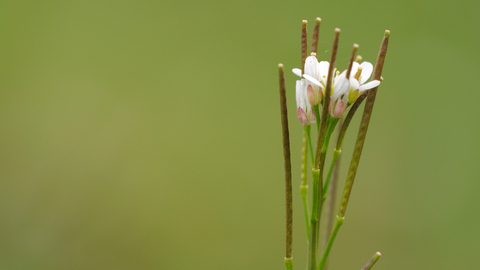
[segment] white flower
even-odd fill
[[[329,112],[331,116],[335,118],[339,118],[346,110],[348,106],[348,95],[350,87],[349,80],[346,79],[346,70],[340,74],[334,77],[332,83],[330,103],[328,104],[329,108]],[[305,74],[303,76],[309,83],[317,86],[324,91],[326,87],[329,63],[327,62],[321,62],[319,64],[320,74],[321,81],[316,79],[312,76]],[[324,63],[322,67],[320,67],[321,63]]]
[[[304,68],[305,72],[302,77],[301,69],[295,69],[291,70],[298,76],[307,79],[306,89],[309,102],[313,106],[320,104],[324,93],[326,84],[326,80],[328,73],[329,64],[326,60],[319,63],[316,57],[313,55],[306,58],[305,64]]]
[[[348,100],[350,85],[349,81],[346,77],[346,71],[345,71],[335,77],[334,77],[331,91],[331,95],[329,105],[329,113],[333,118],[337,118],[341,117],[346,110],[348,106]]]
[[[296,91],[297,113],[297,117],[301,123],[302,125],[307,126],[316,121],[314,113],[313,115],[312,107],[308,100],[306,88],[307,86],[307,81],[304,79],[300,80],[296,80]]]
[[[373,69],[373,65],[367,61],[360,64],[353,62],[350,78],[346,78],[346,71],[344,71],[333,78],[331,92],[331,96],[329,105],[329,112],[332,117],[337,118],[341,117],[348,107],[351,104],[356,100],[361,92],[375,87],[379,85],[381,81],[375,80],[365,83],[371,76]],[[318,62],[316,57],[313,55],[306,58],[304,69],[304,75],[300,69],[292,69],[293,73],[303,78],[301,85],[306,93],[309,105],[314,106],[320,104],[325,92],[327,81],[329,66],[329,62],[325,61]],[[299,86],[299,81],[297,81],[297,90]],[[297,109],[297,117],[300,117]],[[297,96],[297,105],[299,104]]]
[[[363,62],[360,64],[354,61],[352,68],[350,79],[350,89],[348,99],[349,104],[353,103],[357,99],[361,92],[371,89],[379,85],[381,81],[375,80],[371,81],[365,84],[365,83],[370,77],[373,71],[373,65],[368,62]]]

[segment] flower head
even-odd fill
[[[361,92],[368,90],[377,86],[381,83],[379,80],[375,80],[365,83],[370,77],[372,73],[373,69],[373,65],[368,62],[363,62],[360,64],[354,61],[352,68],[351,74],[349,80],[350,78],[350,89],[348,97],[348,102],[349,104],[353,103],[357,99]]]
[[[346,110],[348,106],[348,92],[350,88],[350,84],[348,79],[346,77],[346,71],[345,71],[335,77],[334,77],[331,91],[331,95],[329,105],[329,113],[333,118],[337,118],[341,117]]]
[[[326,61],[322,61],[319,63],[315,55],[313,54],[306,58],[304,69],[306,73],[302,74],[301,70],[296,68],[292,70],[297,76],[307,79],[306,84],[307,82],[306,89],[309,102],[312,106],[320,105],[321,101],[324,94],[326,83],[326,78],[328,74],[329,63]]]
[[[297,117],[301,123],[302,125],[307,126],[315,122],[315,114],[313,114],[312,107],[308,99],[306,88],[308,84],[305,79],[301,79],[303,80],[297,80],[296,83],[296,91],[297,113]]]

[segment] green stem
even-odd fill
[[[289,258],[284,258],[285,263],[286,267],[287,270],[293,270],[293,258],[291,257]]]
[[[330,182],[338,159],[340,156],[341,152],[342,151],[335,148],[334,151],[333,159],[330,166],[326,180],[324,185],[323,194],[323,200],[327,199],[326,198],[329,187]]]
[[[309,146],[310,153],[311,159],[311,163],[313,164],[314,162],[313,149],[312,145],[310,132],[311,128],[311,126],[309,125],[305,126],[304,127],[304,133],[306,134],[307,138],[307,143]]]
[[[342,196],[338,216],[344,217],[357,171],[359,164],[362,152],[372,113],[378,87],[378,86],[368,91],[367,97],[356,141],[345,184],[344,190]],[[379,52],[373,74],[373,79],[378,81],[381,77],[389,40],[390,32],[386,30]]]
[[[319,105],[315,105],[314,107],[313,105],[314,113],[315,113],[317,128],[317,132],[320,128],[320,118]]]
[[[318,206],[321,201],[321,199],[319,203],[319,188],[320,190],[322,185],[319,183],[320,171],[314,168],[312,170],[313,185],[312,198],[312,212],[310,218],[310,237],[309,242],[308,265],[308,269],[315,270],[316,261],[317,257],[318,239],[318,230],[317,230],[319,222],[319,210],[320,210]]]
[[[369,124],[378,87],[378,86],[368,91],[367,98],[358,133],[345,184],[344,190],[342,196],[335,226],[319,265],[319,269],[323,270],[331,248],[340,227],[343,223],[347,206],[358,167]],[[380,80],[389,41],[390,32],[386,30],[379,52],[376,63],[373,76],[373,80]],[[337,142],[337,146],[342,143],[345,130],[342,130],[340,135],[342,138]]]
[[[321,160],[319,169],[312,169],[313,183],[312,205],[312,209],[310,229],[310,236],[309,251],[309,265],[311,270],[315,269],[316,261],[316,256],[318,248],[319,234],[319,230],[320,220],[323,203],[323,175],[325,159],[326,154],[331,136],[339,119],[330,118],[330,121],[328,121],[328,125],[321,149],[320,153],[320,160]]]
[[[370,270],[373,266],[378,260],[381,256],[381,253],[380,252],[376,252],[376,253],[367,263],[361,270]]]
[[[345,219],[346,218],[337,216],[335,224],[334,229],[331,235],[327,245],[325,249],[319,264],[318,267],[319,270],[323,270],[332,246],[338,232],[340,228],[344,222]]]
[[[340,29],[336,28],[332,51],[325,92],[324,104],[322,111],[320,126],[319,133],[318,131],[317,147],[315,155],[315,159],[312,171],[313,181],[314,185],[312,195],[312,207],[309,248],[308,259],[308,270],[316,270],[316,264],[318,244],[319,225],[323,200],[318,197],[323,194],[323,179],[324,155],[322,155],[322,151],[326,138],[327,129],[329,120],[328,113],[328,106],[330,98],[333,74],[333,68],[335,64],[337,50],[338,48]]]
[[[333,176],[330,171],[326,181],[327,183],[323,186],[328,188],[328,192],[324,191],[324,202],[326,210],[325,217],[326,215],[326,219],[323,237],[324,238],[323,249],[327,246],[331,233],[333,229],[335,218],[335,206],[337,189],[337,185],[339,176],[340,162],[341,161],[340,154],[341,150],[334,149],[334,160],[332,161],[333,171]],[[328,259],[324,267],[324,270],[328,269]],[[337,125],[343,126],[343,120],[340,120]],[[337,138],[340,133],[342,129],[338,129]],[[337,140],[338,143],[338,137]]]
[[[334,118],[330,117],[330,119],[326,135],[322,148],[322,155],[327,153],[329,142],[332,134],[339,120],[339,118]]]
[[[346,132],[349,126],[351,121],[357,110],[363,101],[367,96],[368,90],[360,94],[360,95],[355,102],[351,107],[341,126],[342,126],[338,136],[337,142],[336,149],[341,149]]]
[[[308,203],[308,196],[307,173],[308,163],[307,158],[308,154],[307,143],[307,133],[305,132],[303,133],[302,150],[302,154],[301,177],[301,181],[300,190],[302,198],[303,205],[305,218],[306,228],[307,242],[309,238],[310,228],[310,221]]]

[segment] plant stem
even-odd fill
[[[344,217],[355,178],[362,152],[373,108],[378,88],[378,86],[368,91],[367,98],[360,125],[352,157],[350,164],[344,189],[342,197],[338,216]],[[373,80],[380,80],[387,50],[390,33],[387,29],[385,33],[379,52],[376,63],[373,76]]]
[[[331,117],[326,135],[326,137],[321,151],[323,159],[325,158],[331,136],[339,120],[339,119]],[[326,192],[327,190],[324,188],[328,188],[328,185],[330,181],[331,176],[331,172],[333,172],[333,168],[335,164],[336,160],[335,156],[334,159],[330,168],[325,184],[323,188],[322,198],[323,202],[325,200]],[[337,157],[337,159],[340,154],[339,152]],[[323,168],[320,169],[323,170]]]
[[[307,24],[308,24],[307,20],[303,20],[302,22],[301,41],[301,66],[302,74],[304,74],[305,61],[308,56],[307,34]]]
[[[315,105],[314,107],[313,105],[314,113],[315,113],[317,128],[317,132],[320,128],[320,118],[319,105]]]
[[[319,32],[320,28],[321,20],[319,17],[317,17],[315,22],[315,26],[314,28],[312,41],[311,50],[312,53],[316,53],[317,52],[319,36]]]
[[[327,191],[329,190],[329,186],[333,173],[334,170],[336,166],[337,161],[340,156],[341,152],[341,150],[337,150],[335,147],[334,151],[333,158],[328,172],[326,180],[324,185],[323,194],[323,200],[325,200],[327,196]]]
[[[313,184],[312,201],[312,212],[310,218],[310,235],[309,244],[308,263],[308,267],[307,269],[311,270],[315,269],[317,253],[318,245],[318,231],[319,219],[321,208],[321,200],[319,200],[319,195],[322,191],[322,185],[323,184],[319,183],[320,171],[319,169],[312,168],[312,179]]]
[[[333,176],[329,176],[331,175],[330,171],[326,181],[327,183],[331,177],[331,183],[329,184],[325,183],[324,187],[328,187],[330,186],[328,194],[327,199],[324,203],[326,204],[326,220],[324,232],[324,249],[326,248],[329,239],[333,228],[335,217],[335,204],[336,200],[337,184],[339,176],[340,162],[341,158],[340,157],[341,150],[334,149],[334,160],[332,161],[333,167]],[[324,267],[325,270],[328,269],[328,259]],[[338,125],[343,126],[343,120],[342,119]],[[337,138],[340,133],[341,129],[338,130]],[[326,194],[326,192],[323,193]]]
[[[372,112],[378,86],[368,91],[367,98],[360,125],[352,157],[350,164],[344,189],[334,230],[330,238],[327,246],[322,257],[322,261],[327,261],[329,253],[335,239],[337,233],[343,221],[339,224],[340,220],[344,219],[346,210],[353,185],[353,184],[358,167],[365,140],[368,127]],[[386,30],[379,52],[375,66],[373,80],[378,80],[380,79],[387,49],[390,32]],[[320,262],[319,269],[322,270],[325,263]],[[342,138],[337,144],[343,142],[343,137]],[[342,129],[341,134],[343,131],[343,136],[345,131]]]
[[[362,93],[357,99],[350,109],[344,121],[341,129],[338,136],[336,148],[335,149],[341,150],[341,149],[346,132],[353,117],[359,107],[363,101],[367,96],[367,94],[369,90],[366,90],[368,91]]]
[[[350,109],[344,121],[340,124],[341,128],[338,132],[337,144],[334,150],[334,154],[329,172],[324,186],[324,190],[329,189],[328,196],[326,196],[327,192],[325,190],[323,195],[324,200],[328,198],[327,204],[328,206],[326,215],[327,221],[326,219],[325,238],[325,249],[330,239],[333,228],[334,223],[333,222],[335,218],[334,210],[337,187],[340,157],[343,140],[349,125],[356,111],[366,97],[366,92],[363,92],[357,99]],[[328,259],[324,266],[324,270],[328,269]],[[331,185],[329,182],[332,176]],[[333,171],[333,177],[332,174],[332,169]]]
[[[279,64],[279,75],[280,97],[281,119],[282,127],[283,149],[284,160],[285,180],[286,211],[286,251],[285,262],[290,261],[290,266],[291,268],[292,252],[292,231],[293,217],[292,194],[291,164],[290,151],[288,120],[286,93],[284,71],[283,64]],[[287,270],[289,265],[287,263]]]
[[[341,149],[344,137],[351,121],[354,115],[358,108],[366,97],[366,93],[364,91],[357,99],[350,109],[343,123],[338,135],[337,144],[334,150],[334,153],[331,165],[325,182],[324,189],[323,199],[325,200],[327,192],[329,188],[330,179],[332,175],[337,161],[341,153]]]
[[[327,129],[329,120],[328,113],[328,106],[329,102],[333,76],[333,68],[335,64],[337,50],[338,48],[340,29],[336,28],[335,31],[335,36],[332,48],[332,52],[327,81],[324,103],[322,110],[320,129],[317,141],[317,148],[315,158],[315,160],[312,171],[313,181],[314,185],[312,195],[312,209],[309,246],[308,269],[311,270],[315,270],[317,257],[319,226],[323,200],[319,196],[323,194],[323,179],[324,155],[322,155],[322,151],[326,138]]]
[[[325,249],[319,264],[318,267],[318,269],[323,270],[333,243],[340,228],[344,222],[345,219],[346,218],[337,216],[335,223],[335,225],[327,245]]]
[[[302,149],[302,154],[301,177],[301,181],[300,190],[302,198],[303,205],[305,218],[306,228],[307,242],[309,238],[310,228],[310,221],[308,203],[308,195],[307,174],[308,162],[307,158],[308,154],[307,141],[307,134],[305,130],[303,134]]]
[[[293,262],[292,258],[284,258],[284,260],[286,267],[287,270],[293,270]]]
[[[313,149],[312,145],[310,132],[311,128],[311,126],[309,125],[305,126],[304,127],[304,133],[306,134],[307,138],[307,143],[309,147],[310,153],[311,161],[312,165],[314,161],[313,153]]]
[[[361,270],[370,270],[373,266],[378,260],[381,256],[381,253],[380,252],[376,252],[376,253],[367,263]]]
[[[306,226],[307,242],[310,236],[310,225],[308,203],[308,196],[307,173],[308,164],[307,159],[308,152],[307,143],[310,149],[310,154],[313,160],[313,154],[311,141],[310,130],[310,126],[308,126],[308,131],[305,127],[302,145],[302,168],[301,166],[302,174],[302,182],[300,188],[303,203]],[[307,38],[307,21],[303,19],[302,23],[301,38],[301,66],[302,74],[304,73],[305,63],[307,56],[308,51]]]

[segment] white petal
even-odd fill
[[[306,58],[305,65],[305,74],[307,74],[317,79],[317,80],[319,79],[318,64],[319,64],[317,58],[314,56],[310,56]]]
[[[307,80],[313,84],[318,85],[316,86],[322,87],[321,83],[316,79],[309,75],[305,74],[302,76]]]
[[[350,83],[348,79],[346,79],[345,74],[346,73],[343,73],[338,76],[337,77],[334,85],[333,92],[331,98],[334,100],[338,99],[340,97],[345,94],[348,94],[350,89]]]
[[[304,90],[304,80],[297,80],[296,83],[296,98],[297,108],[299,107],[305,109],[305,100],[304,95],[305,97]]]
[[[318,70],[319,68],[320,75],[324,75],[326,76],[328,75],[329,63],[328,61],[321,61],[318,65]]]
[[[344,71],[339,74],[339,75],[335,77],[335,73],[334,75],[334,79],[336,80],[340,78],[340,77],[344,77],[345,79],[347,70],[344,70]]]
[[[295,68],[291,70],[293,71],[292,72],[296,75],[300,77],[302,77],[302,73],[301,69]]]
[[[358,70],[359,64],[357,62],[353,62],[352,69],[350,74],[350,78],[353,78],[354,77]]]
[[[380,81],[376,80],[372,80],[374,81],[368,82],[368,83],[361,86],[360,85],[359,91],[361,92],[366,90],[371,89],[378,86],[380,83]]]
[[[329,62],[325,61],[321,61],[318,66],[319,72],[319,81],[324,85],[326,85],[328,73],[329,66]]]
[[[371,63],[367,62],[362,62],[362,63],[360,66],[362,67],[362,71],[360,81],[361,84],[365,83],[370,77],[372,73],[373,69],[373,65]]]
[[[350,89],[350,85],[349,80],[348,80],[344,77],[342,77],[335,85],[335,89],[336,93],[338,91],[340,95],[348,93]]]
[[[354,90],[355,90],[359,89],[360,85],[358,81],[359,80],[357,80],[353,77],[351,75],[350,80],[350,88]]]

